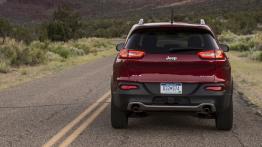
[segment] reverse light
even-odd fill
[[[138,89],[138,86],[134,85],[121,85],[120,88],[122,90],[131,90]]]
[[[209,86],[205,88],[206,90],[213,91],[223,91],[224,89],[224,87],[222,86]]]
[[[225,58],[225,54],[224,54],[223,50],[207,50],[209,51],[198,52],[198,56],[203,59],[224,59]]]
[[[120,49],[119,56],[120,58],[125,59],[139,59],[144,57],[145,53],[146,52],[135,50],[122,49],[121,51]]]

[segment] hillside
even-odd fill
[[[154,0],[156,1],[148,0],[106,0],[73,0],[38,0],[40,1],[32,0],[0,0],[0,17],[4,17],[16,22],[22,23],[39,22],[45,20],[47,20],[57,6],[64,4],[69,5],[78,11],[82,16],[86,18],[117,17],[152,16],[167,16],[167,13],[170,13],[170,7],[174,7],[176,14],[202,14],[208,12],[212,13],[215,12],[223,13],[225,11],[239,11],[254,10],[261,9],[262,5],[262,0]]]
[[[111,17],[118,16],[127,12],[132,11],[142,10],[150,8],[154,8],[160,6],[165,6],[170,5],[174,3],[189,2],[193,0],[187,1],[189,0],[158,0],[154,1],[148,0],[125,0],[127,1],[119,0],[100,0],[96,1],[92,0],[73,0],[75,1],[67,0],[43,0],[39,1],[31,0],[1,0],[0,7],[0,16],[8,18],[20,22],[39,21],[47,19],[50,15],[53,10],[58,6],[62,4],[66,4],[76,9],[82,16],[87,17],[100,17],[104,16]]]

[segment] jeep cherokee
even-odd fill
[[[220,130],[229,130],[232,128],[233,116],[233,106],[232,97],[233,85],[229,60],[225,53],[229,50],[228,45],[219,44],[215,35],[208,25],[204,24],[201,19],[201,24],[175,23],[144,23],[140,21],[139,24],[134,25],[128,35],[125,43],[118,44],[116,48],[119,52],[114,62],[113,69],[113,74],[111,84],[111,123],[113,128],[126,128],[128,125],[128,118],[133,114],[152,112],[156,111],[191,112],[200,116],[215,119],[216,128]]]

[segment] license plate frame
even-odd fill
[[[182,83],[161,83],[160,86],[160,93],[163,94],[168,94],[181,95],[183,92],[183,87]]]

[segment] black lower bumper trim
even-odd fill
[[[215,112],[216,110],[216,108],[214,104],[208,103],[203,103],[198,105],[192,106],[177,106],[171,105],[173,106],[165,105],[147,105],[140,102],[130,102],[127,107],[127,110],[132,111],[142,112],[145,111],[187,111],[198,112],[205,111],[205,109],[210,109],[210,112]]]

